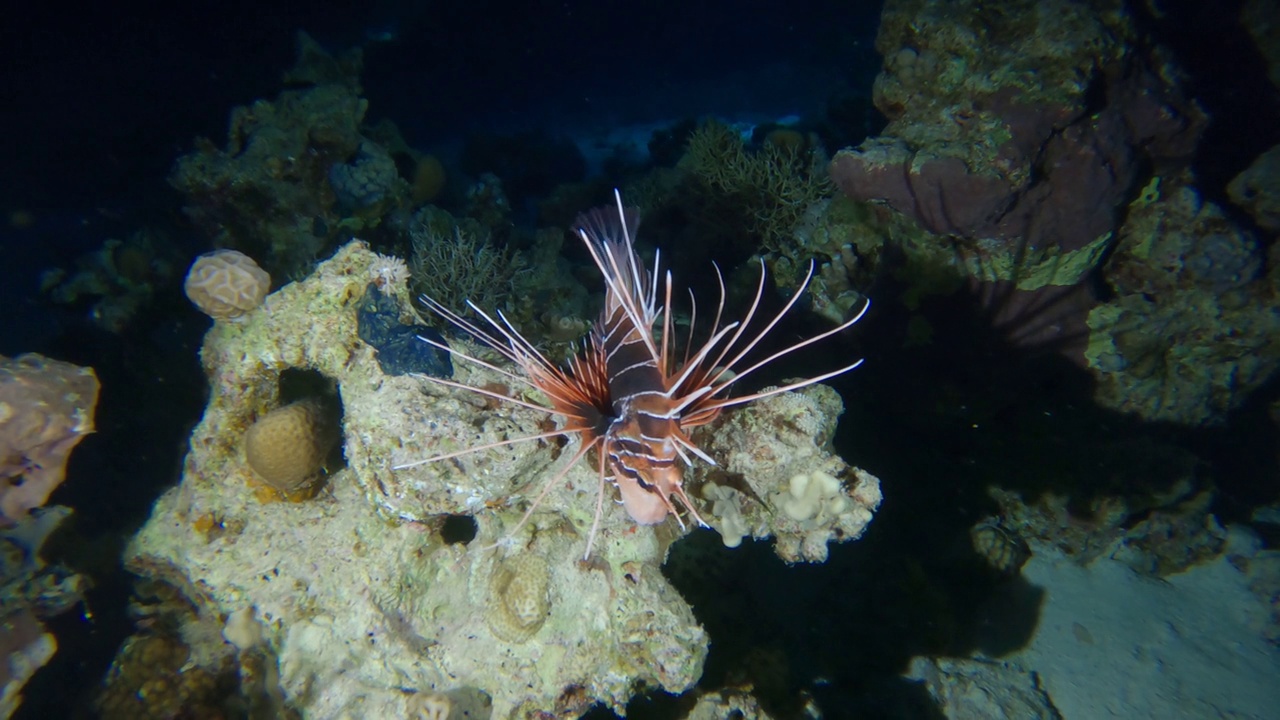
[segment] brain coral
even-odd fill
[[[255,308],[262,302],[270,288],[270,275],[260,268],[253,259],[237,251],[224,249],[204,254],[197,258],[189,270],[184,283],[184,289],[189,299],[206,314],[218,320],[239,318]]]
[[[336,437],[336,430],[328,419],[320,402],[315,400],[305,400],[290,404],[267,413],[250,427],[245,437],[245,453],[248,464],[260,479],[281,492],[290,493],[302,489],[319,470]]]
[[[490,592],[490,606],[485,617],[494,636],[511,643],[522,643],[528,640],[542,627],[549,611],[550,572],[546,560],[537,554],[523,553],[497,569],[491,579]]]

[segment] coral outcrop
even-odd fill
[[[363,58],[358,48],[335,59],[304,33],[299,33],[297,63],[284,77],[287,88],[273,100],[261,100],[232,110],[226,142],[221,148],[208,139],[198,139],[195,150],[177,159],[168,181],[184,198],[184,211],[195,227],[220,247],[234,248],[251,254],[275,277],[300,277],[340,239],[380,224],[389,210],[409,204],[410,184],[400,177],[388,149],[363,134],[368,101],[360,96],[359,76]],[[399,135],[390,129],[381,134],[389,139]]]
[[[993,244],[1027,242],[1034,253],[1078,250],[1109,234],[1137,175],[1142,152],[1157,161],[1188,156],[1206,122],[1200,108],[1179,96],[1176,85],[1130,50],[1133,32],[1119,2],[1014,2],[994,11],[975,3],[905,0],[886,5],[876,43],[886,63],[875,84],[875,103],[891,120],[883,134],[854,150],[841,151],[832,163],[832,177],[846,194],[856,199],[881,201],[914,218],[931,233],[990,239]],[[1091,97],[1106,98],[1102,108],[1090,107]]]
[[[815,307],[832,319],[842,317],[877,270],[888,270],[907,285],[902,300],[913,311],[924,297],[966,291],[1011,347],[1059,353],[1094,374],[1097,404],[1151,420],[1197,425],[1220,423],[1280,367],[1275,263],[1265,256],[1266,241],[1213,202],[1186,169],[1208,120],[1202,109],[1182,91],[1182,74],[1169,53],[1145,39],[1131,10],[1114,0],[984,3],[894,0],[886,4],[876,44],[885,61],[874,88],[876,106],[891,120],[882,135],[837,153],[829,170],[848,199],[814,204],[773,265],[780,278],[795,274],[813,254],[826,257],[814,285]],[[1274,152],[1263,155],[1228,188],[1232,198],[1264,231],[1271,226],[1274,202],[1268,191]],[[921,315],[906,332],[907,343],[929,343],[931,330]]]
[[[99,384],[93,369],[55,360],[35,354],[26,354],[11,359],[0,356],[0,525],[10,525],[26,517],[28,511],[43,505],[51,493],[64,480],[68,456],[82,438],[94,431],[94,412],[98,397]]]
[[[1213,424],[1224,420],[1228,412],[1238,407],[1280,367],[1280,287],[1264,278],[1265,257],[1259,241],[1188,183],[1187,177],[1154,178],[1140,197],[1131,204],[1113,254],[1103,271],[1116,296],[1088,312],[1088,343],[1084,356],[1097,381],[1094,397],[1100,404],[1149,419],[1192,425]]]
[[[427,465],[415,461],[481,444],[512,440],[548,430],[546,415],[407,376],[387,376],[357,332],[357,309],[385,261],[354,241],[322,264],[311,278],[285,286],[239,323],[215,323],[200,353],[211,382],[210,406],[193,434],[181,484],[163,495],[126,553],[131,570],[178,589],[203,617],[223,617],[252,605],[261,619],[264,657],[278,658],[279,687],[286,706],[312,717],[403,717],[435,694],[492,708],[493,717],[523,717],[533,710],[573,718],[598,701],[618,710],[644,685],[682,693],[698,679],[707,650],[707,635],[659,569],[678,530],[674,524],[638,528],[608,501],[592,558],[581,560],[600,487],[594,468],[580,464],[546,492],[537,512],[509,538],[532,498],[573,453],[548,440],[516,443]],[[310,369],[336,382],[342,398],[345,468],[330,476],[323,492],[306,503],[259,503],[238,442],[254,419],[276,405],[280,374],[291,368]],[[793,474],[819,471],[841,480],[830,501],[873,492],[874,478],[849,468],[824,449],[840,406],[832,391],[815,387],[730,414],[711,451],[727,453],[725,469],[746,481],[736,486],[769,506]],[[750,504],[745,514],[758,538],[776,531],[790,558],[818,558],[828,541],[856,537],[875,503],[865,500],[842,500],[815,525],[771,525],[763,505]],[[455,367],[455,380],[509,394],[508,378],[468,363]],[[448,518],[472,517],[479,533],[465,545],[441,533]],[[382,279],[381,290],[408,308],[408,289]],[[226,654],[219,637],[215,649],[192,648],[193,658]],[[486,349],[453,339],[469,354],[489,357]],[[748,437],[777,435],[776,445]]]
[[[0,636],[0,654],[6,667],[0,674],[0,717],[9,718],[18,708],[22,701],[21,691],[26,682],[53,657],[57,648],[56,638],[26,609],[0,616],[0,621],[3,625],[3,632]]]
[[[863,534],[882,498],[877,478],[860,469],[849,466],[830,449],[837,420],[844,408],[838,394],[827,386],[818,385],[758,401],[749,412],[731,413],[726,419],[695,435],[695,441],[721,465],[705,472],[700,495],[713,501],[710,521],[731,548],[747,535],[760,539],[775,537],[775,553],[788,562],[825,562],[829,543],[857,539]]]

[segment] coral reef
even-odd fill
[[[5,664],[0,672],[0,718],[9,718],[18,708],[22,701],[21,690],[32,675],[52,658],[57,649],[56,640],[28,610],[20,610],[0,616],[0,656]]]
[[[831,165],[832,177],[854,204],[815,204],[772,262],[780,278],[798,273],[812,255],[826,256],[814,285],[815,305],[827,318],[840,318],[889,256],[893,275],[907,285],[902,302],[911,310],[925,297],[967,290],[995,329],[1017,348],[1056,351],[1095,375],[1098,404],[1147,419],[1193,425],[1220,423],[1280,367],[1275,287],[1261,241],[1197,191],[1186,167],[1206,124],[1205,114],[1180,90],[1181,74],[1165,51],[1143,40],[1128,9],[1113,0],[1037,3],[1021,1],[996,9],[977,3],[900,0],[887,3],[876,43],[885,63],[875,85],[876,105],[891,119],[883,134],[837,154]],[[1269,221],[1267,155],[1232,183],[1231,195],[1264,229]],[[912,317],[905,343],[929,343],[931,330],[921,316]]]
[[[1075,250],[1089,245],[1113,231],[1117,213],[1136,179],[1143,151],[1157,161],[1186,157],[1193,150],[1206,118],[1195,104],[1182,98],[1158,58],[1142,58],[1129,44],[1134,34],[1119,2],[1015,2],[994,10],[974,3],[904,0],[886,4],[876,44],[886,63],[875,84],[875,105],[891,119],[883,134],[854,150],[842,150],[831,163],[832,177],[850,198],[883,202],[912,217],[929,232],[988,240],[990,253],[1027,240],[1033,253]],[[1090,97],[1107,98],[1100,111],[1089,107]]]
[[[356,156],[347,163],[337,164],[330,168],[329,180],[338,204],[338,210],[344,214],[373,211],[375,215],[382,214],[376,211],[376,207],[391,200],[397,188],[398,174],[395,162],[386,151],[373,142],[366,140],[360,143]]]
[[[836,421],[844,409],[838,394],[826,386],[819,385],[764,399],[751,406],[751,411],[734,413],[694,435],[694,441],[719,462],[719,467],[703,471],[701,496],[712,501],[710,521],[729,547],[736,546],[748,534],[758,539],[775,537],[775,553],[788,562],[825,562],[829,543],[856,540],[864,532],[881,500],[878,480],[861,469],[850,467],[830,449]]]
[[[1280,144],[1259,155],[1247,168],[1234,178],[1228,186],[1228,193],[1233,203],[1247,211],[1260,228],[1273,232],[1280,232]]]
[[[516,284],[526,270],[526,264],[520,255],[496,245],[484,228],[475,221],[469,220],[458,223],[445,211],[428,206],[415,214],[409,232],[412,251],[409,262],[414,293],[428,296],[455,311],[464,311],[469,301],[479,307],[492,309],[508,307],[512,298],[517,296]]]
[[[1052,549],[1083,565],[1105,556],[1124,563],[1143,575],[1165,577],[1217,558],[1224,546],[1225,534],[1211,513],[1213,494],[1211,481],[1195,456],[1177,447],[1144,441],[1094,447],[1092,453],[1114,469],[1110,478],[1083,478],[1076,483],[1074,500],[1052,492],[1026,499],[1022,494],[992,487],[988,491],[1001,509],[1000,517],[986,519],[971,531],[975,547],[989,563],[992,557],[982,549],[992,545],[1002,554],[1011,550],[1013,558],[1025,561],[1025,544]]]
[[[546,441],[518,443],[423,466],[413,462],[439,453],[535,434],[545,428],[545,416],[403,376],[383,374],[370,347],[359,341],[355,324],[359,300],[382,263],[361,244],[348,244],[309,279],[283,287],[241,323],[218,323],[209,331],[201,356],[213,384],[209,407],[195,432],[181,485],[165,494],[126,553],[130,569],[180,590],[203,616],[221,617],[251,605],[262,620],[263,645],[277,659],[284,706],[315,716],[401,716],[431,693],[491,699],[493,717],[518,717],[536,710],[573,718],[598,701],[620,711],[638,688],[646,685],[677,693],[693,687],[706,655],[707,636],[659,570],[676,526],[638,527],[617,511],[606,511],[591,561],[579,561],[600,486],[593,467],[573,467],[516,535],[502,542],[546,479],[572,456]],[[802,521],[772,520],[757,499],[745,503],[757,538],[776,531],[783,556],[795,560],[824,558],[827,540],[849,540],[862,531],[878,496],[875,479],[845,465],[825,448],[841,406],[833,390],[814,387],[726,415],[707,450],[725,459],[724,469],[742,478],[741,488],[771,504],[793,475],[818,471],[842,479],[831,512]],[[331,476],[324,493],[308,503],[259,503],[246,486],[249,472],[235,443],[255,415],[273,404],[278,376],[288,368],[310,368],[337,382],[342,400],[346,468]],[[474,517],[480,532],[469,544],[447,544],[441,534],[445,517]],[[502,375],[470,365],[456,368],[458,382],[506,391]],[[381,289],[405,303],[408,288],[386,284]],[[220,532],[190,532],[213,517]],[[465,353],[484,356],[485,349],[466,345]]]
[[[944,717],[954,720],[982,720],[995,717],[1022,718],[1029,720],[1062,720],[1062,715],[1054,706],[1036,674],[1014,664],[973,659],[915,658],[906,676],[923,684]]]
[[[74,270],[58,267],[42,271],[40,282],[41,290],[55,303],[77,307],[92,299],[87,316],[98,326],[112,332],[123,332],[139,311],[151,302],[156,291],[167,286],[183,260],[172,240],[148,228],[134,233],[124,240],[106,239],[100,248],[83,254],[75,259]]]
[[[210,669],[190,662],[190,648],[178,638],[165,635],[152,634],[135,636],[127,640],[117,655],[105,681],[106,687],[97,699],[97,709],[105,720],[158,720],[175,717],[189,717],[195,720],[215,720],[226,717],[220,701],[227,691],[219,676],[225,676],[225,668]]]
[[[759,236],[766,248],[777,248],[787,239],[809,205],[830,194],[832,188],[822,167],[827,158],[809,145],[806,138],[796,131],[787,131],[800,136],[799,142],[765,141],[759,149],[751,151],[734,129],[716,120],[706,120],[689,137],[686,152],[679,162],[679,168],[689,173],[705,186],[704,192],[727,196],[731,202],[739,206],[749,229]]]
[[[1086,315],[1095,301],[1084,282],[1114,245],[1116,224],[1148,166],[1172,167],[1188,161],[1207,121],[1202,110],[1180,93],[1178,72],[1161,51],[1143,45],[1124,6],[1113,0],[1039,3],[1023,0],[995,8],[979,3],[902,0],[887,3],[875,44],[885,60],[874,86],[875,104],[891,120],[881,135],[837,153],[830,166],[831,177],[847,197],[870,206],[858,216],[835,208],[811,222],[809,234],[781,248],[792,264],[802,267],[807,251],[831,258],[815,290],[819,305],[836,315],[848,293],[839,275],[843,265],[853,286],[877,269],[888,249],[896,264],[889,270],[908,284],[904,300],[910,309],[925,295],[947,295],[967,286],[1013,345],[1054,350],[1082,365]],[[930,331],[916,317],[909,342],[927,342]],[[914,232],[901,226],[904,217],[916,226]]]
[[[88,579],[60,565],[46,563],[41,556],[45,542],[72,512],[62,505],[39,508],[11,527],[0,527],[0,718],[9,718],[22,701],[21,690],[34,673],[53,657],[58,647],[55,637],[45,629],[42,620],[56,616],[81,603],[89,586]]]
[[[1028,545],[1017,533],[1003,525],[998,518],[991,517],[983,520],[970,529],[970,539],[975,552],[983,559],[990,568],[1002,575],[1016,575],[1031,557],[1031,551]]]
[[[1098,381],[1094,395],[1099,404],[1150,419],[1194,425],[1220,423],[1231,409],[1237,408],[1280,367],[1280,314],[1276,313],[1278,287],[1261,279],[1264,259],[1256,239],[1230,221],[1218,206],[1205,200],[1180,176],[1154,180],[1140,197],[1132,203],[1113,255],[1102,272],[1117,296],[1091,310],[1087,320],[1089,331],[1085,360]]]
[[[485,172],[466,191],[466,215],[475,220],[485,227],[495,230],[509,228],[512,209],[504,191],[501,181],[495,174]]]
[[[378,226],[389,212],[410,204],[410,184],[397,174],[397,168],[387,149],[361,133],[368,101],[360,97],[359,75],[363,61],[358,48],[334,59],[304,33],[299,33],[297,63],[283,78],[288,88],[271,101],[263,100],[232,110],[227,140],[223,149],[206,139],[198,140],[194,151],[177,159],[168,181],[185,197],[184,211],[198,229],[220,247],[234,248],[252,254],[275,277],[300,277],[338,239]],[[383,128],[380,137],[398,137],[398,133]]]
[[[256,308],[262,301],[270,289],[271,278],[253,259],[242,253],[232,250],[217,250],[200,256],[193,262],[184,281],[184,291],[188,298],[203,312],[216,320],[237,319]]]
[[[64,478],[69,454],[84,436],[94,431],[94,411],[98,400],[99,384],[93,370],[33,354],[26,354],[11,359],[0,356],[0,525],[8,525],[23,519],[30,510],[41,506]]]

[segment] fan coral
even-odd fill
[[[268,273],[260,268],[253,259],[237,251],[224,249],[204,254],[197,258],[190,268],[184,283],[184,289],[187,296],[201,311],[217,320],[239,318],[260,305],[270,288],[271,279]]]

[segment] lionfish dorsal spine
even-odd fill
[[[639,221],[639,214],[636,209],[623,207],[620,194],[615,189],[616,212],[611,208],[597,208],[581,215],[578,220],[578,232],[604,278],[606,289],[605,307],[597,331],[611,324],[621,311],[655,361],[659,360],[659,352],[652,335],[652,328],[657,316],[656,299],[652,276],[640,266],[633,244]],[[615,324],[614,331],[622,326]]]

